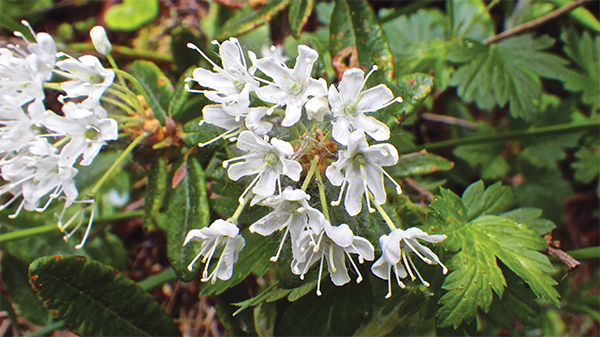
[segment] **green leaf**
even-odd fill
[[[542,214],[542,210],[540,209],[528,207],[523,207],[506,212],[499,214],[499,216],[525,224],[530,229],[534,230],[540,235],[545,235],[551,232],[556,226],[552,221],[545,219],[539,218]]]
[[[36,292],[38,298],[51,313],[73,332],[80,335],[159,336],[169,336],[180,335],[175,324],[155,299],[134,282],[128,279],[113,268],[80,256],[54,256],[39,258],[31,264],[29,270],[29,278],[32,287]]]
[[[187,245],[183,246],[184,240],[188,232],[193,229],[200,229],[206,227],[210,224],[210,212],[206,190],[206,178],[201,166],[194,157],[189,156],[185,163],[185,177],[172,192],[169,201],[167,213],[168,218],[167,221],[168,226],[167,237],[167,254],[170,263],[177,275],[182,281],[187,282],[191,281],[197,273],[199,262],[195,266],[194,271],[189,271],[187,268],[197,254],[200,246],[198,242],[191,242]]]
[[[495,298],[493,303],[488,313],[489,316],[504,327],[510,331],[513,327],[513,318],[526,326],[530,326],[534,325],[541,312],[541,308],[536,300],[536,296],[531,290],[519,277],[509,270],[504,269],[504,273],[507,281],[507,286],[504,295],[501,299]]]
[[[92,239],[87,241],[83,248],[88,256],[97,261],[110,266],[120,271],[126,271],[128,268],[128,252],[121,239],[117,236],[107,231],[102,231]]]
[[[600,173],[600,147],[590,147],[592,148],[584,147],[578,150],[575,154],[576,161],[571,164],[571,167],[575,170],[574,176],[575,180],[587,184],[596,178],[597,178]]]
[[[400,156],[398,163],[394,168],[394,176],[407,177],[428,174],[439,171],[449,171],[454,167],[454,163],[440,156],[428,153],[425,151],[421,151],[421,152]]]
[[[292,34],[295,38],[299,38],[303,26],[304,26],[312,12],[313,8],[315,4],[315,0],[306,0],[302,1],[291,1],[289,11],[289,22],[290,30]]]
[[[130,66],[130,73],[137,78],[143,89],[143,92],[138,92],[143,95],[147,106],[150,107],[155,118],[164,126],[165,122],[164,119],[168,116],[167,112],[174,93],[173,87],[170,81],[154,63],[149,61],[137,60]]]
[[[479,181],[467,189],[462,200],[448,190],[441,189],[442,197],[437,197],[430,205],[446,223],[435,231],[443,233],[448,237],[441,243],[446,249],[457,252],[447,265],[451,272],[446,278],[442,287],[449,291],[442,296],[439,303],[443,306],[437,312],[439,327],[452,326],[456,328],[464,321],[470,321],[475,315],[478,306],[486,312],[490,309],[494,291],[501,299],[507,283],[497,262],[497,258],[528,284],[536,296],[554,305],[558,305],[559,294],[553,287],[556,283],[549,274],[555,271],[547,257],[539,252],[547,249],[547,243],[534,231],[528,228],[526,224],[506,218],[486,214],[504,210],[510,203],[510,192],[496,184],[483,191],[483,184]],[[469,217],[478,216],[467,223],[467,217],[461,215],[467,205]]]
[[[130,32],[136,30],[154,19],[159,13],[159,0],[123,0],[123,2],[119,4],[115,4],[108,8],[104,16],[104,20],[109,30]]]
[[[190,74],[186,77],[191,77],[191,70],[188,68],[197,68],[202,56],[197,51],[187,47],[188,43],[191,43],[197,46],[203,46],[205,43],[198,35],[193,33],[189,28],[180,26],[173,29],[170,35],[171,37],[170,45],[173,58],[173,63],[178,73],[182,73],[187,70]],[[179,83],[176,87],[176,94],[178,93]],[[180,82],[184,79],[185,74],[180,78]],[[183,86],[179,89],[183,90]]]
[[[591,106],[593,111],[597,111],[600,107],[598,99],[600,92],[600,37],[597,35],[593,36],[587,32],[583,32],[580,37],[573,28],[568,28],[562,32],[561,39],[564,43],[564,50],[567,55],[573,61],[577,68],[568,72],[563,79],[565,87],[568,90],[576,92],[583,91],[582,101]]]
[[[394,58],[394,70],[397,75],[408,74],[415,72],[430,73],[435,73],[435,83],[442,91],[447,87],[450,76],[454,69],[446,60],[446,56],[450,44],[447,40],[447,19],[444,13],[433,7],[432,9],[421,9],[409,16],[403,15],[381,26],[390,41],[395,41],[389,46]]]
[[[270,337],[274,336],[274,331],[277,314],[277,309],[275,303],[264,302],[257,306],[254,310],[254,326],[259,337]]]
[[[447,11],[452,13],[452,21],[453,27],[452,32],[454,36],[478,40],[482,41],[494,35],[494,23],[489,13],[487,12],[485,3],[481,0],[472,0],[468,1],[450,1],[446,2],[447,6],[451,6],[451,10]]]
[[[360,321],[371,313],[373,297],[370,285],[351,282],[341,287],[337,287],[324,278],[322,285],[323,296],[317,298],[313,295],[305,296],[295,302],[286,310],[276,328],[276,335],[297,336],[321,336],[325,335],[340,336],[352,335],[360,326]],[[364,282],[369,282],[367,277]]]
[[[219,40],[223,40],[236,35],[238,37],[251,31],[258,27],[267,23],[276,15],[285,9],[292,0],[270,0],[264,5],[257,10],[255,10],[249,6],[248,6],[226,22],[221,29],[221,33],[217,35]]]
[[[583,6],[581,6],[569,12],[568,15],[576,21],[586,27],[596,32],[596,33],[600,33],[600,23],[595,15]],[[551,3],[558,7],[562,7],[569,4],[572,1],[568,0],[545,0]]]
[[[530,33],[505,40],[490,46],[467,40],[461,45],[457,46],[448,56],[448,60],[461,64],[450,80],[449,85],[456,86],[460,97],[467,102],[475,101],[480,108],[490,110],[496,103],[502,107],[509,102],[511,117],[531,120],[536,115],[542,91],[540,77],[555,79],[561,79],[566,73],[566,61],[558,56],[541,51],[550,47],[554,44],[554,39],[544,36],[534,39]]]
[[[330,23],[330,39],[329,50],[332,57],[349,47],[355,47],[359,65],[366,68],[376,64],[379,68],[369,79],[367,87],[391,80],[393,69],[393,59],[390,52],[387,39],[380,26],[373,10],[365,0],[355,1],[340,0],[335,2]]]
[[[167,165],[166,158],[159,152],[154,153],[150,163],[150,167],[148,171],[146,193],[144,199],[144,216],[142,224],[147,233],[156,227],[159,210],[163,203],[165,197],[167,186]]]
[[[37,298],[29,283],[28,268],[28,264],[15,258],[12,255],[4,253],[2,257],[1,266],[1,274],[3,286],[13,305],[24,318],[31,323],[38,326],[43,326],[47,324],[51,321],[52,317]]]
[[[513,205],[513,197],[511,189],[509,186],[502,186],[501,182],[498,182],[490,186],[486,189],[482,180],[480,180],[475,183],[471,184],[464,192],[462,196],[462,200],[467,210],[469,221],[481,215],[494,215],[504,211]]]
[[[185,113],[184,107],[186,103],[189,99],[190,94],[185,88],[187,78],[192,78],[193,70],[197,68],[196,66],[191,66],[183,73],[177,82],[174,90],[174,94],[168,108],[168,115],[176,119],[181,123],[182,121],[178,118],[184,111]]]
[[[506,146],[505,142],[488,142],[486,143],[459,146],[454,149],[453,154],[469,163],[473,167],[479,168],[481,171],[481,178],[486,179],[499,179],[503,178],[508,174],[510,167],[503,154]]]
[[[418,74],[413,74],[405,75],[388,83],[388,84],[394,95],[402,98],[403,100],[399,107],[395,104],[384,110],[380,115],[385,123],[389,126],[395,125],[406,116],[414,112],[429,94],[431,92],[433,85],[433,79],[430,75],[416,73]]]

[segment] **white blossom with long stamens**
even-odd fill
[[[58,97],[62,101],[66,98],[73,98],[87,96],[86,101],[90,102],[90,107],[99,103],[100,98],[104,93],[113,83],[115,76],[114,71],[103,67],[98,58],[90,55],[84,55],[76,59],[66,55],[67,59],[56,62],[57,67],[62,70],[61,74],[71,79],[61,83],[61,88],[66,92],[65,96]]]
[[[204,256],[202,262],[206,264],[202,274],[201,282],[206,282],[210,280],[213,285],[217,278],[224,281],[232,278],[234,264],[238,261],[239,254],[245,245],[245,240],[239,233],[239,228],[234,224],[224,220],[219,219],[214,222],[208,227],[200,229],[194,229],[189,231],[182,246],[186,246],[190,241],[202,241],[201,251],[188,266],[189,271],[193,271],[193,266],[200,257]],[[222,246],[224,247],[216,266],[210,274],[208,273],[211,260],[217,249]]]
[[[375,211],[370,205],[370,193],[378,206],[386,202],[386,197],[383,179],[384,174],[394,183],[398,194],[402,192],[399,184],[383,170],[381,166],[392,166],[398,162],[398,154],[396,148],[390,144],[380,144],[369,146],[366,141],[364,134],[360,131],[355,131],[349,138],[347,150],[341,150],[338,154],[338,160],[329,166],[326,170],[326,175],[333,185],[341,187],[338,200],[332,202],[333,207],[339,205],[342,195],[346,190],[344,204],[347,211],[352,217],[362,210],[362,198],[364,194],[369,212]]]
[[[331,106],[331,111],[334,117],[332,136],[337,142],[343,145],[347,145],[351,134],[357,130],[365,133],[377,141],[383,141],[389,139],[390,133],[389,129],[385,124],[370,116],[366,116],[365,113],[373,112],[381,109],[395,102],[403,102],[400,97],[395,98],[390,89],[386,85],[381,84],[366,90],[362,90],[369,76],[378,67],[374,66],[372,71],[365,77],[364,73],[361,69],[353,68],[345,71],[341,80],[337,88],[332,84],[329,88],[328,99]]]
[[[382,251],[382,255],[372,266],[371,271],[378,277],[388,281],[388,292],[385,298],[390,298],[392,294],[391,287],[391,275],[393,269],[398,285],[402,288],[406,287],[400,279],[405,279],[409,274],[413,281],[417,278],[427,287],[429,287],[429,283],[423,279],[408,255],[409,251],[415,254],[427,264],[439,264],[442,268],[443,275],[447,274],[448,270],[441,262],[437,256],[428,248],[421,245],[416,239],[420,239],[432,243],[439,243],[445,239],[446,235],[429,235],[418,228],[413,227],[406,230],[398,229],[393,230],[389,235],[382,235],[379,240]]]
[[[235,161],[244,160],[241,162],[235,163],[229,166],[228,173],[230,179],[237,181],[242,177],[256,175],[255,179],[249,185],[239,199],[240,203],[244,203],[244,198],[250,188],[254,194],[263,198],[274,194],[277,185],[281,194],[280,175],[285,175],[294,181],[298,181],[303,167],[298,162],[287,159],[294,154],[293,147],[287,142],[274,138],[271,139],[270,143],[258,137],[253,133],[249,131],[245,131],[240,134],[237,143],[237,147],[241,150],[249,153],[245,155],[228,160],[223,163],[224,168],[228,166],[230,162]],[[254,198],[252,205],[258,201],[262,198]]]
[[[290,69],[284,64],[272,58],[267,58],[257,59],[255,54],[248,53],[254,65],[265,74],[273,79],[274,83],[258,88],[256,92],[259,97],[264,101],[276,104],[275,107],[280,106],[286,106],[285,117],[282,122],[283,127],[289,127],[295,124],[301,117],[302,108],[310,96],[321,97],[327,95],[326,83],[324,79],[317,80],[310,77],[313,65],[319,54],[314,50],[304,45],[298,46],[298,55],[294,68]]]
[[[245,59],[244,54],[239,42],[236,38],[231,38],[219,45],[219,52],[222,63],[222,68],[213,62],[201,49],[190,43],[187,46],[198,51],[213,67],[214,72],[201,68],[196,68],[193,72],[193,78],[188,78],[187,81],[195,81],[202,86],[214,90],[192,90],[188,88],[188,91],[202,93],[209,99],[218,103],[233,103],[242,100],[248,100],[249,93],[255,91],[258,87],[258,81],[253,78],[254,67],[248,70]],[[218,45],[217,41],[211,42]]]
[[[315,235],[314,230],[307,230],[302,233],[300,240],[300,245],[304,255],[301,259],[294,258],[291,265],[292,272],[297,275],[303,280],[306,273],[310,267],[316,262],[320,260],[316,294],[321,297],[320,284],[324,259],[326,259],[331,280],[337,286],[342,286],[350,281],[346,265],[346,257],[347,257],[358,276],[356,282],[360,283],[363,279],[357,267],[350,254],[357,254],[361,263],[365,260],[372,261],[374,258],[374,248],[369,241],[359,236],[355,236],[346,223],[336,227],[330,225],[329,221],[323,220],[324,235],[320,236],[316,246],[311,237]]]
[[[263,236],[268,236],[279,230],[285,230],[277,254],[271,258],[271,262],[276,262],[278,258],[284,243],[289,235],[291,238],[293,255],[297,258],[301,260],[301,255],[299,243],[300,235],[304,230],[311,229],[318,233],[322,230],[322,224],[324,220],[323,214],[319,211],[311,207],[308,203],[310,196],[303,191],[287,187],[280,195],[272,196],[264,199],[258,204],[272,208],[274,210],[248,227],[251,233],[255,232]]]

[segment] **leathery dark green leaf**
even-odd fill
[[[184,164],[186,172],[184,178],[173,191],[170,197],[167,213],[168,218],[167,245],[167,254],[170,263],[179,278],[183,281],[190,282],[197,273],[197,268],[193,272],[188,270],[187,268],[199,250],[199,242],[192,242],[183,247],[184,240],[188,232],[193,229],[200,229],[208,226],[210,221],[210,212],[206,190],[206,181],[205,174],[197,160],[193,157],[189,156]]]
[[[255,28],[267,23],[272,18],[287,7],[291,0],[270,0],[258,10],[248,7],[238,15],[227,21],[220,30],[221,32],[218,38],[221,41],[233,36],[239,36],[249,32]]]
[[[438,171],[448,171],[454,167],[454,163],[440,156],[428,153],[424,150],[416,153],[400,156],[398,163],[394,168],[393,174],[396,176],[405,177],[429,174]]]
[[[289,24],[291,33],[294,37],[299,38],[301,30],[311,14],[316,0],[304,0],[302,1],[293,1],[290,3],[289,14]]]
[[[354,1],[341,0],[335,2],[330,24],[330,39],[329,50],[332,57],[341,52],[347,48],[356,48],[356,52],[360,66],[367,68],[373,65],[377,65],[379,69],[370,78],[368,82],[367,87],[391,80],[393,71],[393,63],[386,36],[378,23],[377,17],[368,3],[364,0]]]
[[[140,83],[143,89],[143,92],[137,92],[143,95],[147,106],[151,109],[155,118],[159,121],[161,125],[165,125],[165,119],[168,115],[168,111],[170,103],[174,94],[174,89],[172,84],[170,81],[154,63],[149,61],[138,60],[133,63],[130,68],[130,72]]]
[[[145,212],[143,222],[143,226],[146,231],[150,231],[156,227],[156,221],[159,211],[164,199],[167,185],[167,165],[166,158],[160,153],[155,153],[151,160],[150,167],[148,172],[146,194],[144,200],[144,210]]]
[[[154,299],[138,285],[124,276],[113,268],[81,256],[66,255],[42,257],[34,261],[29,267],[29,281],[37,296],[52,315],[59,320],[73,332],[80,335],[129,336],[179,336],[180,334],[172,320]]]

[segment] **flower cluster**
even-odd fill
[[[396,165],[399,159],[397,148],[388,143],[369,145],[370,141],[386,141],[390,136],[389,128],[370,114],[401,100],[384,84],[365,89],[368,77],[378,68],[374,66],[368,74],[357,68],[347,70],[338,84],[328,86],[323,78],[311,78],[313,66],[319,57],[316,51],[304,45],[298,46],[298,56],[292,69],[278,54],[259,58],[253,52],[247,52],[252,65],[248,66],[239,40],[232,38],[221,44],[214,42],[218,47],[222,65],[216,64],[195,45],[187,45],[202,54],[213,67],[212,71],[197,67],[189,81],[194,87],[186,86],[189,91],[203,94],[215,104],[204,106],[202,124],[207,123],[226,130],[219,136],[198,146],[202,147],[222,139],[234,141],[242,155],[222,162],[230,179],[236,182],[247,176],[249,183],[239,199],[239,212],[248,202],[250,206],[258,205],[272,209],[270,213],[250,226],[249,231],[265,236],[284,231],[278,251],[271,261],[277,261],[286,240],[290,238],[292,250],[291,272],[303,279],[312,265],[319,264],[317,292],[320,296],[320,282],[325,260],[333,284],[340,286],[350,281],[346,260],[352,265],[359,283],[362,277],[351,255],[356,253],[359,262],[375,260],[373,245],[366,239],[355,235],[346,223],[332,225],[327,206],[339,206],[343,197],[346,213],[351,217],[360,213],[365,202],[368,212],[379,211],[389,220],[381,205],[386,202],[385,176],[393,183],[398,194],[402,193],[401,187],[383,168]],[[373,265],[372,272],[389,283],[392,268],[400,286],[404,288],[401,278],[417,275],[427,287],[407,255],[411,251],[428,264],[440,264],[446,270],[434,253],[417,242],[416,238],[435,243],[445,239],[443,235],[428,235],[416,228],[406,230],[396,229],[392,221],[386,221],[392,232],[379,238],[383,254]],[[190,231],[186,240],[203,241],[201,252],[189,267],[202,255],[207,263],[202,280],[228,279],[244,242],[235,225],[240,212],[227,221],[219,220],[208,228]],[[320,209],[309,203],[311,197],[306,191],[314,175],[320,192]],[[325,175],[332,186],[340,186],[338,199],[327,202],[321,175]],[[208,275],[208,262],[218,245],[225,245],[215,271]],[[297,185],[309,161],[301,189]],[[332,150],[323,155],[322,147],[326,142]]]
[[[78,172],[74,165],[90,165],[102,147],[108,140],[116,140],[118,136],[117,122],[110,118],[100,102],[101,97],[113,82],[115,74],[112,70],[105,69],[96,57],[89,55],[82,56],[77,59],[57,51],[53,38],[45,33],[35,34],[27,22],[23,21],[35,38],[34,42],[28,41],[22,33],[14,33],[25,41],[25,46],[10,45],[0,49],[0,170],[4,183],[0,188],[0,196],[9,193],[13,196],[0,207],[0,211],[21,198],[16,212],[9,217],[15,217],[22,209],[41,212],[47,208],[54,199],[64,197],[65,203],[63,210],[76,202],[93,203],[93,200],[76,201],[78,194],[73,178]],[[46,109],[43,102],[46,98],[44,88],[60,89],[65,93],[57,97],[62,106],[60,114]],[[67,79],[60,83],[49,83],[53,75]],[[63,230],[69,226],[74,218],[63,224],[59,219],[59,227]],[[89,226],[79,248],[85,241],[89,230]],[[81,223],[64,238],[70,237]]]

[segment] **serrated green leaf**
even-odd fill
[[[437,232],[444,233],[448,238],[441,243],[447,250],[458,251],[448,264],[448,269],[453,270],[446,278],[442,287],[449,291],[442,296],[439,303],[443,305],[437,312],[439,327],[457,327],[464,321],[470,321],[474,316],[478,306],[486,312],[489,310],[493,296],[492,289],[501,299],[506,285],[506,281],[497,263],[498,259],[525,281],[536,295],[554,305],[558,305],[559,293],[552,287],[557,283],[549,276],[554,270],[547,257],[539,252],[547,249],[547,243],[534,231],[528,228],[525,223],[491,215],[481,215],[504,210],[509,204],[509,192],[495,184],[483,192],[482,183],[478,182],[467,189],[464,199],[460,199],[450,191],[442,189],[442,197],[437,197],[431,205],[446,222]],[[460,217],[463,201],[471,212],[470,216],[481,214],[469,222]]]
[[[446,171],[450,170],[454,167],[454,163],[442,157],[422,151],[421,152],[400,156],[398,163],[394,168],[394,176],[407,177],[428,174],[439,171]]]
[[[480,180],[475,183],[471,184],[465,191],[462,196],[462,200],[467,210],[469,221],[481,215],[494,215],[506,210],[513,205],[513,197],[511,189],[509,186],[502,186],[501,182],[498,182],[490,186],[486,189],[482,180]]]
[[[394,42],[389,46],[394,58],[394,70],[396,74],[409,74],[413,72],[435,73],[435,84],[444,91],[448,84],[450,76],[454,69],[446,60],[446,56],[450,44],[447,40],[447,17],[438,9],[432,8],[430,9],[421,9],[409,16],[401,16],[389,22],[385,23],[382,27],[389,40]]]
[[[167,222],[168,226],[167,237],[167,254],[170,263],[177,275],[182,281],[187,282],[191,281],[197,273],[199,262],[195,266],[194,271],[188,270],[188,266],[197,254],[199,250],[199,243],[194,241],[185,246],[183,245],[185,237],[190,230],[195,229],[200,229],[206,227],[210,224],[210,211],[206,189],[206,180],[204,172],[195,157],[189,156],[185,163],[185,176],[182,180],[172,192],[169,201],[167,213],[168,218]]]
[[[503,270],[507,281],[507,286],[504,295],[501,299],[495,298],[488,314],[493,319],[507,329],[512,329],[513,325],[513,318],[526,326],[530,326],[534,325],[535,321],[541,312],[541,307],[536,301],[536,296],[519,277],[509,270]]]
[[[147,232],[153,230],[156,226],[159,210],[163,202],[167,188],[167,165],[166,158],[159,152],[154,153],[150,163],[150,167],[148,171],[146,193],[144,199],[144,216],[142,224],[144,228]]]
[[[600,173],[600,147],[587,148],[589,147],[584,147],[575,152],[576,161],[571,164],[571,166],[575,171],[574,175],[574,179],[585,184],[589,183],[597,177]]]
[[[51,321],[52,317],[37,298],[29,283],[28,268],[28,264],[15,258],[12,255],[4,253],[2,257],[1,266],[1,274],[3,286],[13,305],[24,318],[31,323],[38,326],[43,326],[47,324]]]
[[[141,287],[112,268],[80,256],[54,256],[39,258],[31,264],[29,270],[29,278],[32,287],[36,292],[38,298],[51,313],[71,330],[79,335],[160,336],[174,336],[180,334],[172,320],[151,295],[144,291]]]
[[[541,51],[550,47],[554,44],[554,40],[546,36],[534,38],[529,33],[502,41],[495,45],[483,45],[478,42],[466,40],[463,44],[454,49],[448,56],[449,60],[463,65],[459,67],[450,80],[449,85],[457,87],[459,96],[466,102],[475,101],[480,108],[490,110],[496,102],[500,107],[509,102],[511,117],[531,120],[536,115],[542,91],[540,77],[555,79],[560,79],[567,73],[565,60],[555,55]]]
[[[289,22],[290,30],[292,34],[295,38],[299,38],[302,28],[307,21],[312,12],[316,0],[304,0],[302,1],[291,1],[289,11]]]
[[[321,336],[325,335],[340,336],[352,335],[359,327],[361,319],[368,316],[372,310],[372,293],[370,285],[366,284],[357,285],[353,281],[341,287],[337,287],[324,279],[322,285],[323,296],[317,298],[313,295],[304,296],[294,303],[286,310],[276,328],[276,335],[302,336]],[[369,282],[367,277],[364,282]]]
[[[147,106],[151,109],[154,116],[164,127],[165,123],[165,119],[168,115],[168,109],[174,93],[173,86],[170,81],[154,63],[149,61],[137,60],[130,66],[130,72],[138,81],[144,90],[138,93],[143,95]],[[137,91],[140,88],[134,87]]]
[[[123,0],[123,2],[119,4],[114,4],[108,8],[104,16],[104,20],[110,30],[119,31],[124,31],[128,32],[136,30],[145,24],[153,20],[159,14],[159,4],[158,0]]]
[[[478,40],[481,41],[492,36],[494,33],[494,23],[486,9],[486,4],[481,0],[471,0],[467,1],[450,1],[446,2],[447,6],[453,7],[447,12],[452,13],[452,21],[453,27],[452,32],[454,36]]]
[[[330,23],[330,39],[329,50],[331,55],[334,56],[346,48],[355,46],[359,65],[366,68],[376,64],[379,69],[370,77],[367,83],[367,87],[390,81],[392,76],[393,68],[393,61],[392,56],[389,50],[388,41],[379,24],[373,10],[367,2],[363,0],[357,1],[340,0],[335,2]]]
[[[291,0],[269,0],[268,2],[257,10],[255,10],[249,6],[227,21],[221,29],[221,33],[217,35],[219,40],[223,40],[232,37],[238,37],[251,31],[260,26],[270,22],[268,21],[287,7]]]
[[[536,231],[540,235],[544,235],[550,233],[556,226],[552,221],[545,219],[539,218],[542,214],[542,210],[540,209],[528,207],[523,207],[510,211],[499,214],[501,217],[520,222],[525,223],[529,229]]]

